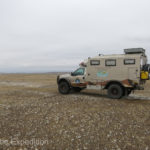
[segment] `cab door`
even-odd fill
[[[85,83],[85,70],[86,72],[85,68],[80,68],[78,69],[71,74],[71,85],[72,83],[75,87],[75,84],[77,86],[83,83]]]

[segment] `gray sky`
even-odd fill
[[[123,53],[123,48],[142,47],[147,50],[147,54],[150,58],[150,4],[150,0],[0,0],[0,72],[38,72],[61,71],[66,71],[75,69],[81,61],[89,56],[94,56],[100,53],[104,54]]]

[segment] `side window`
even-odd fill
[[[125,65],[134,65],[135,63],[135,59],[125,59],[124,62]]]
[[[105,66],[116,66],[116,60],[114,59],[109,59],[105,60]]]
[[[78,69],[74,72],[71,74],[74,76],[80,75],[84,75],[85,69],[84,68],[80,68]]]
[[[90,63],[90,65],[95,65],[93,66],[97,65],[100,65],[100,60],[91,60]]]

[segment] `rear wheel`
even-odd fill
[[[64,81],[63,81],[59,83],[58,88],[59,92],[62,94],[68,94],[70,92],[70,88],[68,83]]]
[[[116,99],[120,99],[123,95],[123,89],[120,85],[116,84],[113,84],[109,86],[108,89],[107,93],[108,93],[109,98]]]

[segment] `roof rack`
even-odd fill
[[[140,53],[145,54],[145,49],[141,48],[131,48],[129,49],[124,49],[125,54],[142,54]]]

